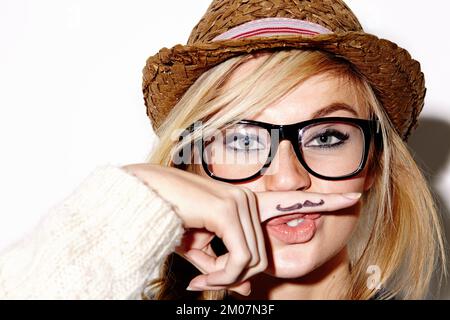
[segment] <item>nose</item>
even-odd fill
[[[272,161],[270,166],[264,175],[266,191],[283,191],[306,190],[311,186],[311,180],[309,174],[299,161],[289,140],[285,140],[280,142],[277,153]]]

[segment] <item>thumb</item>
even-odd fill
[[[231,291],[233,291],[241,295],[245,296],[249,296],[251,292],[251,284],[249,280],[247,280],[239,284],[228,288]]]

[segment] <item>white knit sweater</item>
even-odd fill
[[[120,167],[112,165],[103,165],[97,167],[71,194],[60,203],[52,208],[36,227],[28,235],[8,247],[0,253],[0,299],[139,299],[144,284],[157,274],[164,258],[179,244],[183,232],[182,221],[176,214],[171,204],[163,199],[152,189]]]

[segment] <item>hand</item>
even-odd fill
[[[248,279],[266,269],[268,264],[261,223],[266,220],[289,212],[277,212],[276,208],[278,204],[304,203],[308,200],[315,203],[323,200],[323,204],[316,207],[303,206],[291,212],[305,212],[332,211],[356,204],[357,199],[352,199],[339,194],[321,194],[297,191],[281,192],[267,192],[255,193],[246,188],[200,176],[195,174],[174,168],[147,164],[136,164],[123,167],[159,193],[160,196],[175,206],[177,213],[181,218],[186,229],[181,245],[175,251],[186,259],[203,273],[192,280],[189,286],[191,290],[217,290],[225,288],[247,296],[251,289]],[[228,251],[225,255],[217,256],[212,249],[211,242],[215,235],[222,239]]]
[[[175,251],[189,261],[203,273],[207,274],[208,288],[202,286],[202,290],[227,288],[244,295],[250,293],[250,284],[244,280],[267,269],[267,259],[263,234],[257,208],[255,195],[248,189],[239,187],[174,168],[147,164],[135,164],[122,167],[136,176],[174,206],[186,229],[181,245]],[[217,258],[210,244],[215,235],[222,239],[229,252]],[[195,278],[189,287],[196,288]]]

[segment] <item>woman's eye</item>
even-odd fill
[[[265,148],[264,144],[260,142],[257,136],[243,135],[240,134],[236,135],[232,135],[226,138],[225,143],[227,148],[232,149],[238,151],[250,151],[261,150]]]
[[[336,131],[332,130],[334,131],[327,131],[316,135],[306,143],[305,147],[336,147],[344,143],[349,137],[349,135]]]

